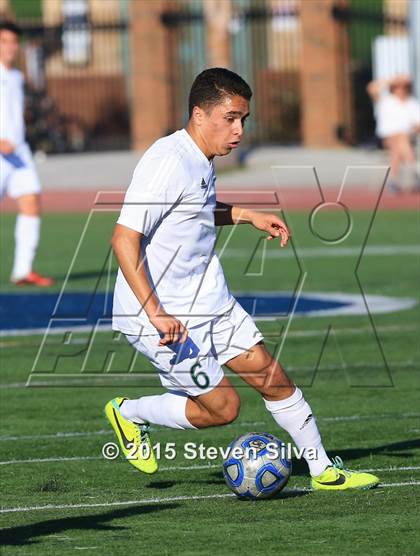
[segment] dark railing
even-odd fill
[[[72,17],[54,26],[45,26],[39,21],[19,21],[22,32],[22,62],[27,74],[27,136],[32,148],[50,153],[93,150],[125,149],[130,147],[129,59],[128,22],[123,20],[112,22],[92,22],[84,17]]]
[[[238,73],[248,81],[254,92],[251,107],[251,116],[247,124],[247,138],[252,143],[270,142],[295,143],[300,141],[300,97],[298,60],[299,40],[299,15],[297,10],[292,8],[280,9],[272,9],[267,6],[246,8],[241,9],[233,3],[234,10],[230,24],[231,49],[230,68]],[[185,124],[187,117],[187,101],[189,88],[195,75],[207,66],[206,27],[203,11],[188,11],[184,9],[177,11],[172,10],[162,13],[161,20],[168,30],[168,54],[171,58],[172,78],[171,76],[173,107],[173,130]],[[295,34],[285,35],[272,31],[275,21],[292,21],[295,28]],[[193,52],[193,59],[188,55]]]

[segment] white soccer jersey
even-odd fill
[[[410,97],[405,100],[401,100],[396,96],[392,94],[385,94],[378,100],[375,109],[377,125],[376,130],[378,137],[383,138],[398,134],[409,134],[414,132],[416,127],[420,125],[420,106],[418,102],[414,97]]]
[[[24,102],[24,76],[18,69],[9,69],[0,63],[0,139],[9,141],[15,148],[13,154],[14,160],[7,159],[0,154],[0,200],[6,192],[14,199],[24,195],[41,193],[41,187],[29,146],[25,141]]]
[[[24,79],[23,75],[18,69],[9,69],[0,63],[0,139],[7,140],[18,148],[25,142],[24,104],[24,89],[23,91]]]
[[[209,161],[184,128],[155,142],[145,153],[135,169],[131,183],[127,191],[118,223],[143,234],[142,248],[145,255],[148,275],[152,286],[165,311],[190,326],[208,321],[229,310],[235,301],[227,286],[223,271],[214,249],[216,238],[214,211],[216,203],[214,164]],[[143,327],[151,327],[147,315],[119,269],[115,286],[113,308],[113,328],[127,334],[139,334]]]

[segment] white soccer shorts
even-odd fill
[[[146,356],[158,370],[162,385],[169,390],[181,392],[194,396],[208,393],[218,385],[224,376],[222,365],[242,353],[248,350],[263,339],[263,335],[258,329],[250,315],[236,302],[229,312],[208,322],[188,328],[189,336],[184,344],[176,343],[164,346],[158,346],[160,338],[159,333],[150,333],[150,329],[144,330],[140,336],[126,335],[128,341],[137,350]]]
[[[13,198],[17,198],[23,195],[32,194],[37,194],[41,192],[41,186],[29,146],[26,143],[18,147],[9,161],[2,155],[0,155],[0,199],[6,193]]]

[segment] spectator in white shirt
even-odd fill
[[[417,172],[415,155],[412,143],[414,136],[420,132],[420,104],[411,94],[412,87],[410,78],[404,75],[400,75],[388,80],[377,80],[369,83],[367,90],[375,105],[376,131],[378,137],[382,140],[384,147],[388,150],[390,159],[390,174],[388,184],[389,190],[395,193],[402,192],[401,171],[404,164],[409,174],[412,187],[416,191],[420,191],[420,178]]]

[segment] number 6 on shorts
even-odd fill
[[[191,367],[190,372],[192,378],[194,382],[199,388],[204,389],[208,388],[210,381],[208,375],[203,371],[195,372],[195,371],[199,366],[201,369],[201,364],[198,362]]]

